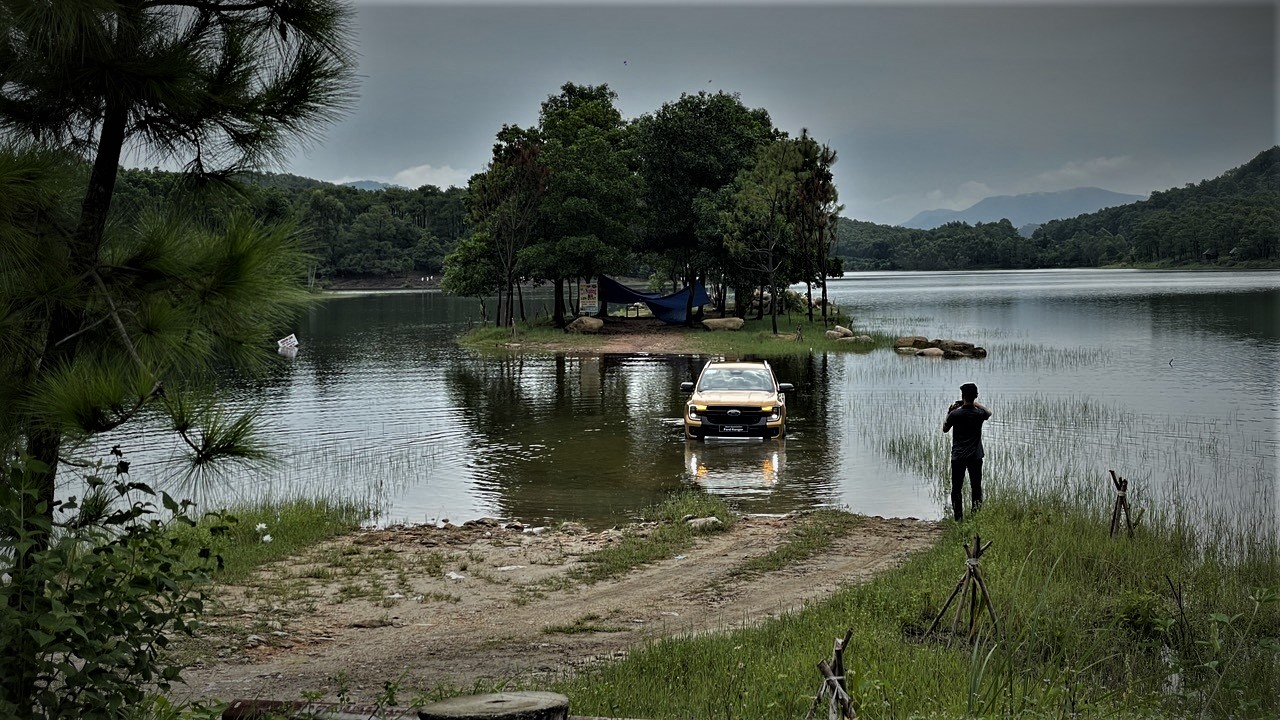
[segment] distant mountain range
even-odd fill
[[[1039,225],[1050,220],[1072,218],[1082,214],[1095,212],[1104,208],[1124,205],[1146,199],[1146,196],[1118,193],[1095,187],[1081,187],[1060,191],[988,197],[963,210],[936,209],[920,212],[903,224],[904,228],[933,229],[950,222],[964,222],[970,224],[994,222],[1007,218],[1016,228]]]

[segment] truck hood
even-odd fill
[[[777,394],[769,391],[748,391],[719,390],[715,391],[706,391],[695,393],[689,401],[694,404],[727,404],[756,405],[775,405],[780,404]]]

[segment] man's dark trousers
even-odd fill
[[[951,499],[955,520],[960,522],[963,518],[963,507],[962,494],[965,472],[968,471],[971,489],[972,506],[975,511],[981,506],[983,495],[981,486],[983,458],[953,458],[951,462],[952,478]]]

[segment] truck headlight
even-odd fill
[[[780,414],[778,410],[774,410],[771,414],[767,416],[767,422],[776,422],[780,420]]]
[[[694,405],[687,405],[687,417],[694,420],[699,419],[698,416],[697,407]]]

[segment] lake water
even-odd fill
[[[475,354],[453,342],[479,314],[476,302],[427,292],[356,295],[329,299],[298,323],[299,353],[268,378],[232,387],[236,406],[263,408],[265,436],[280,457],[272,469],[234,473],[234,482],[177,489],[212,504],[299,495],[325,495],[363,499],[378,508],[377,522],[461,521],[485,515],[514,516],[537,522],[571,519],[598,526],[624,520],[678,488],[696,486],[724,495],[743,512],[778,512],[832,505],[871,515],[937,518],[945,515],[944,479],[950,439],[939,432],[944,413],[964,381],[976,382],[995,417],[986,427],[988,493],[1071,482],[1087,484],[1086,492],[1109,492],[1108,469],[1131,479],[1139,502],[1201,514],[1247,518],[1252,528],[1275,529],[1280,382],[1280,272],[1161,272],[1076,270],[960,273],[861,273],[831,282],[830,295],[860,328],[972,341],[989,350],[986,360],[940,360],[900,356],[888,350],[772,360],[780,381],[792,382],[789,437],[783,442],[686,443],[681,432],[681,381],[694,379],[706,357],[670,355]],[[550,302],[534,293],[529,310],[544,312]],[[151,452],[135,464],[135,475],[157,461]]]

